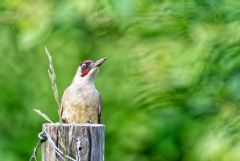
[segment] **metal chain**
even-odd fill
[[[38,149],[40,148],[41,144],[47,140],[48,140],[49,143],[54,150],[57,155],[58,156],[63,160],[65,160],[65,157],[72,161],[78,161],[76,160],[71,157],[67,155],[63,155],[65,154],[56,146],[54,142],[46,131],[42,131],[44,132],[41,132],[38,134],[39,140],[33,151],[32,155],[29,161],[33,161],[35,158],[35,161],[37,161],[37,157]]]
[[[33,151],[32,155],[29,161],[33,161],[33,160],[37,161],[37,154],[38,150],[43,142],[46,141],[47,137],[45,132],[42,132],[38,134],[39,140]]]

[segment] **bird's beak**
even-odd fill
[[[89,78],[91,78],[95,79],[96,74],[99,69],[99,67],[108,59],[105,57],[103,58],[102,58],[94,62],[94,64],[92,66],[91,70],[88,75]]]
[[[103,57],[105,58],[102,58],[94,62],[93,67],[93,68],[96,67],[100,67],[107,59],[107,57]]]

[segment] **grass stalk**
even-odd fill
[[[59,97],[57,85],[56,80],[56,76],[53,64],[52,57],[50,53],[47,48],[46,46],[45,48],[45,52],[47,56],[48,60],[48,64],[49,64],[48,68],[48,72],[51,83],[52,88],[55,100],[57,104],[58,109],[57,110],[59,118],[60,126],[60,131],[59,135],[60,139],[60,144],[63,149],[64,156],[64,160],[66,160],[66,144],[65,146],[64,141],[62,137],[63,135],[62,136],[63,129],[61,116],[60,109],[61,111],[61,106]]]

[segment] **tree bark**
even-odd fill
[[[104,125],[100,124],[62,124],[62,126],[58,123],[48,123],[43,125],[43,129],[53,141],[54,143],[62,152],[78,161],[104,161],[104,142],[105,138],[104,133]],[[42,161],[52,161],[59,160],[59,161],[63,160],[56,153],[50,142],[49,138],[43,143],[42,150]],[[65,159],[68,161],[69,159]]]

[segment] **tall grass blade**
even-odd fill
[[[50,123],[54,123],[53,122],[46,114],[42,112],[38,109],[33,109],[34,113],[35,112],[44,119]]]

